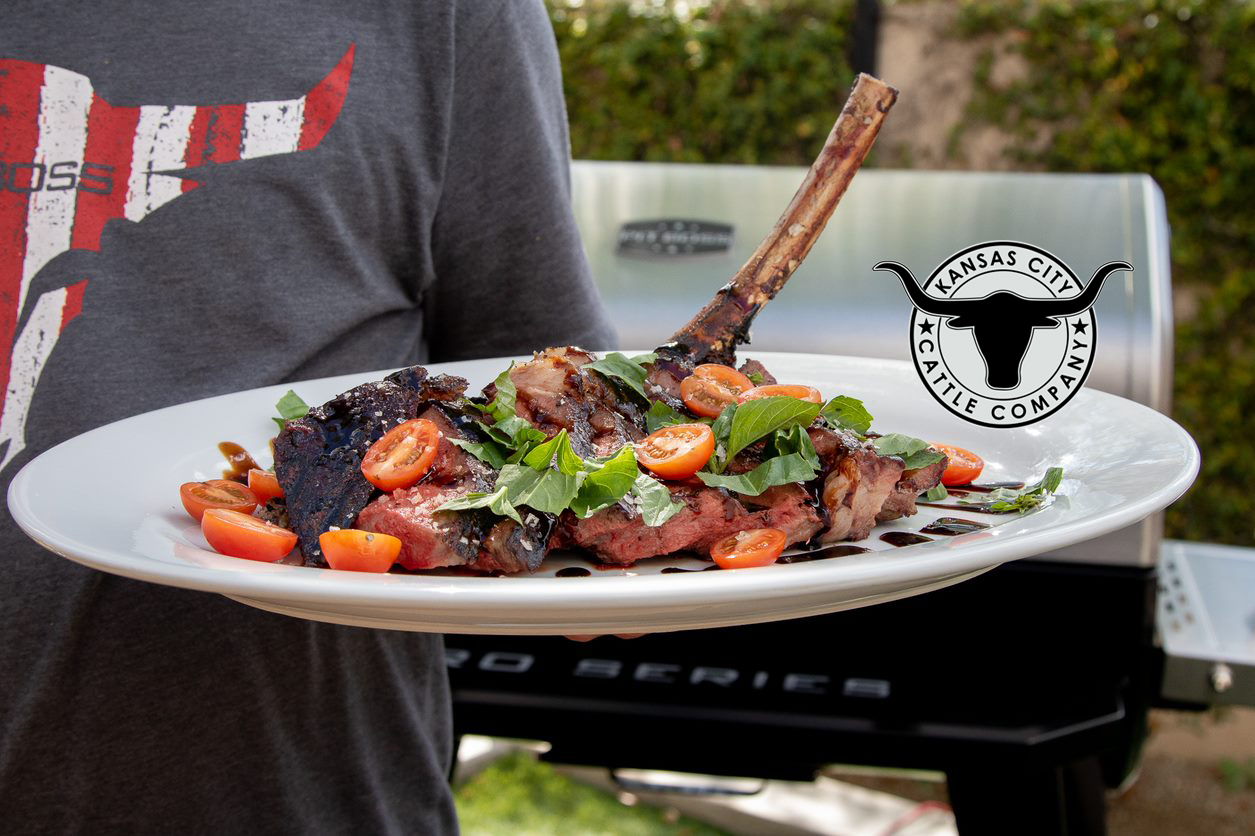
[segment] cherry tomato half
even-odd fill
[[[942,484],[948,486],[957,486],[969,484],[977,478],[983,470],[984,462],[982,458],[965,449],[954,446],[934,443],[933,447],[947,456],[949,461],[941,479]]]
[[[639,463],[664,479],[676,480],[691,477],[708,462],[715,449],[715,437],[710,427],[704,424],[680,424],[662,428],[647,436],[637,445],[636,452]]]
[[[391,535],[354,529],[341,529],[324,532],[319,538],[319,545],[328,564],[334,569],[380,573],[387,572],[395,562],[402,546],[401,539]]]
[[[297,543],[297,534],[247,514],[227,509],[212,508],[205,511],[202,521],[202,531],[209,544],[215,551],[229,556],[267,562],[275,562],[285,557]]]
[[[753,388],[753,382],[740,372],[728,366],[717,364],[703,364],[696,367],[692,375],[681,381],[681,395],[686,407],[696,415],[707,417],[717,417],[727,405],[737,402],[741,394]]]
[[[201,482],[184,483],[180,488],[180,497],[186,512],[199,522],[208,509],[217,508],[237,511],[248,514],[259,504],[257,498],[250,490],[240,483],[230,480],[218,479]]]
[[[284,496],[284,492],[273,472],[256,468],[250,468],[248,475],[248,488],[255,496],[259,504],[263,504],[271,499]]]
[[[770,384],[752,388],[739,396],[739,401],[744,402],[755,399],[779,396],[785,396],[797,398],[801,400],[813,403],[822,403],[823,399],[819,390],[810,386],[791,384]]]
[[[439,444],[440,432],[436,424],[426,419],[411,419],[391,429],[371,446],[364,457],[361,468],[364,476],[379,489],[388,492],[414,485],[428,470],[434,461]]]
[[[783,551],[787,543],[787,535],[783,530],[772,528],[763,528],[738,532],[715,543],[711,548],[711,557],[722,569],[732,569],[764,566],[774,563]]]

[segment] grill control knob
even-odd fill
[[[1230,667],[1224,663],[1217,663],[1212,668],[1210,674],[1210,682],[1213,689],[1216,693],[1221,694],[1229,690],[1233,685],[1233,673]]]

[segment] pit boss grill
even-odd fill
[[[1195,705],[1215,696],[1206,660],[1166,666],[1155,621],[1162,521],[1158,515],[1121,531],[1062,551],[1009,563],[956,586],[883,605],[770,624],[578,643],[551,637],[447,636],[457,732],[548,740],[552,762],[808,781],[827,763],[943,770],[961,831],[1005,833],[1007,821],[1033,822],[1043,832],[1103,832],[1103,791],[1127,778],[1136,762],[1150,705],[1178,697]],[[1114,258],[1135,268],[1111,278],[1095,307],[1100,336],[1088,385],[1167,411],[1171,386],[1171,306],[1167,225],[1162,194],[1147,176],[863,171],[788,288],[756,319],[747,356],[757,349],[907,358],[909,306],[896,279],[871,268],[888,258],[925,272],[967,245],[994,240],[1029,242],[1058,256],[1081,275]],[[572,172],[576,213],[594,275],[626,347],[658,345],[732,275],[767,232],[802,180],[804,169],[669,164],[576,162]],[[1189,549],[1173,543],[1173,577],[1189,572]],[[1229,675],[1248,689],[1251,668],[1230,658]],[[1194,584],[1194,610],[1208,609]]]

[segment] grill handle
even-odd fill
[[[702,784],[671,784],[626,777],[616,769],[608,769],[610,780],[620,789],[634,794],[645,793],[656,793],[677,794],[702,797],[746,797],[760,794],[766,788],[767,780],[759,780],[758,786],[752,789],[743,789],[736,787],[712,783]]]

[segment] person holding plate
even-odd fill
[[[59,442],[116,419],[177,403],[275,383],[446,360],[515,354],[543,345],[609,346],[614,336],[593,289],[569,207],[568,142],[555,42],[541,0],[386,4],[220,2],[164,12],[16,1],[0,34],[0,339],[4,400],[0,413],[0,471],[6,484],[26,462]],[[446,778],[452,756],[448,690],[440,636],[341,627],[265,613],[210,594],[149,585],[90,570],[44,552],[6,517],[0,528],[0,807],[5,832],[454,832],[457,822]],[[126,492],[133,450],[117,449],[116,483],[103,489]]]

